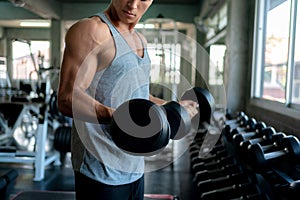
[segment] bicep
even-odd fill
[[[64,54],[61,68],[60,81],[60,89],[67,93],[72,91],[73,89],[78,88],[85,90],[90,84],[95,73],[97,69],[97,57],[93,46],[90,46],[79,40],[76,41],[76,37],[74,38],[70,38],[66,39],[66,46]]]

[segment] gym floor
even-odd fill
[[[148,166],[151,166],[151,169],[158,169],[156,170],[151,170],[145,173],[145,194],[167,194],[179,197],[180,200],[186,200],[197,199],[192,182],[192,173],[190,172],[189,157],[188,149],[173,162],[170,162],[170,159],[174,158],[174,154],[169,151],[161,157],[159,161],[157,160],[146,159],[146,164],[148,161]],[[68,152],[64,163],[60,166],[48,165],[45,170],[45,178],[41,181],[33,181],[34,173],[34,169],[32,165],[16,164],[8,164],[0,163],[0,170],[15,169],[18,171],[18,175],[14,184],[8,195],[8,200],[12,199],[17,194],[24,191],[74,191],[74,181],[73,172],[71,166],[70,155]],[[33,196],[30,200],[34,200]]]

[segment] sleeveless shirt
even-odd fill
[[[78,120],[73,118],[72,134],[71,141],[71,157],[73,169],[80,172],[93,179],[109,185],[117,185],[130,183],[135,181],[143,175],[144,171],[144,157],[131,155],[124,152],[117,147],[111,139],[109,131],[109,126],[104,124],[95,124]],[[149,85],[150,69],[151,65],[149,56],[144,44],[144,56],[140,57],[132,50],[121,34],[105,15],[103,12],[96,14],[109,28],[114,41],[115,57],[109,66],[103,70],[97,71],[87,91],[87,93],[103,104],[112,108],[116,108],[124,102],[130,99],[137,98],[149,99]]]

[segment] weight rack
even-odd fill
[[[232,132],[251,132],[250,121],[256,120],[245,115],[245,113],[241,112],[234,117],[227,116],[223,122],[223,127],[219,138],[215,145],[204,156],[202,152],[205,138],[210,137],[208,130],[203,130],[198,132],[189,147],[191,171],[194,177],[193,184],[196,190],[200,200],[209,199],[234,199],[285,200],[294,199],[295,196],[300,194],[300,161],[291,159],[283,156],[282,159],[275,159],[262,168],[254,165],[248,159],[246,152],[243,152],[234,141]]]

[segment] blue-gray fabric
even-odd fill
[[[108,125],[90,123],[74,119],[73,120],[71,145],[72,157],[72,163],[74,170],[79,171],[85,175],[93,179],[109,185],[119,185],[133,182],[142,177],[144,170],[144,157],[131,155],[124,152],[117,147],[111,139],[109,132]],[[149,99],[149,81],[151,62],[145,46],[144,47],[144,56],[140,57],[133,51],[123,37],[106,16],[102,12],[95,15],[100,17],[103,22],[107,24],[113,37],[115,46],[111,48],[117,52],[110,66],[103,70],[96,72],[93,81],[86,92],[103,104],[111,107],[116,108],[124,102],[130,99],[137,98]]]

